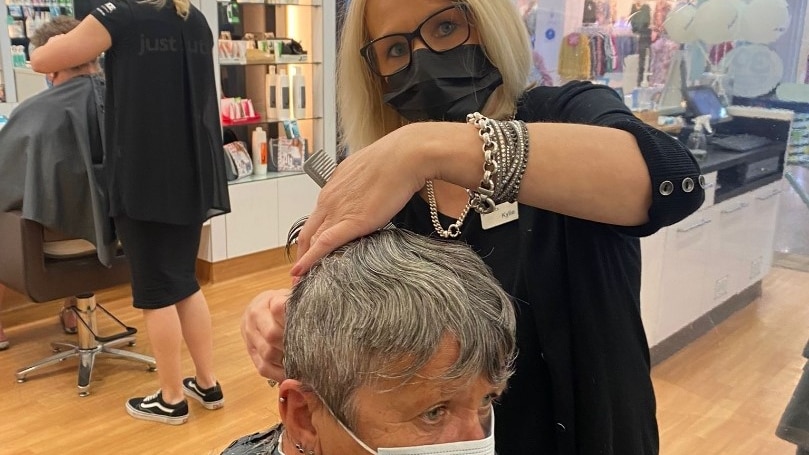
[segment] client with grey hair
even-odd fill
[[[301,453],[309,455],[391,453],[494,454],[492,402],[504,391],[515,354],[515,316],[511,301],[480,258],[464,244],[429,239],[397,229],[380,231],[349,243],[318,262],[291,291],[286,307],[285,364],[286,378],[278,387],[281,423],[267,431],[250,435],[233,442],[223,454],[281,454]]]

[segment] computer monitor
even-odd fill
[[[687,102],[690,113],[693,117],[707,115],[711,115],[711,123],[717,123],[731,119],[727,109],[721,102],[718,96],[712,87],[708,86],[694,86],[687,88]]]

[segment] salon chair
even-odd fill
[[[62,342],[50,344],[55,354],[18,370],[16,376],[18,382],[24,382],[28,374],[38,369],[57,364],[68,358],[78,357],[78,390],[81,397],[89,394],[89,384],[96,355],[103,354],[114,357],[145,363],[151,372],[157,368],[153,358],[137,353],[115,348],[125,344],[134,347],[137,329],[125,325],[95,301],[94,291],[129,282],[129,267],[126,257],[120,252],[115,256],[111,267],[107,268],[99,262],[93,245],[83,240],[69,239],[45,228],[39,223],[23,218],[20,211],[0,213],[0,283],[38,303],[74,297],[77,304],[70,308],[76,313],[78,342],[74,344]],[[97,328],[96,310],[100,310],[122,328],[121,332],[108,336],[101,336]]]

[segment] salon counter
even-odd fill
[[[705,181],[705,202],[698,211],[680,222],[641,240],[643,267],[641,296],[642,316],[654,363],[664,360],[761,295],[761,281],[771,268],[777,211],[783,186],[784,163],[793,114],[789,111],[768,109],[731,107],[733,121],[717,126],[717,132],[723,134],[745,132],[770,138],[771,144],[744,152],[732,152],[709,149],[706,158],[699,162]],[[678,137],[684,141],[691,131],[683,130]]]

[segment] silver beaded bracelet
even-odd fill
[[[482,150],[484,155],[483,176],[477,190],[467,190],[470,198],[470,206],[480,213],[484,214],[493,212],[498,203],[516,201],[522,179],[527,167],[527,159],[529,148],[528,131],[525,123],[517,120],[503,121],[492,120],[476,112],[467,116],[467,123],[474,125],[478,128],[478,133],[483,142]]]

